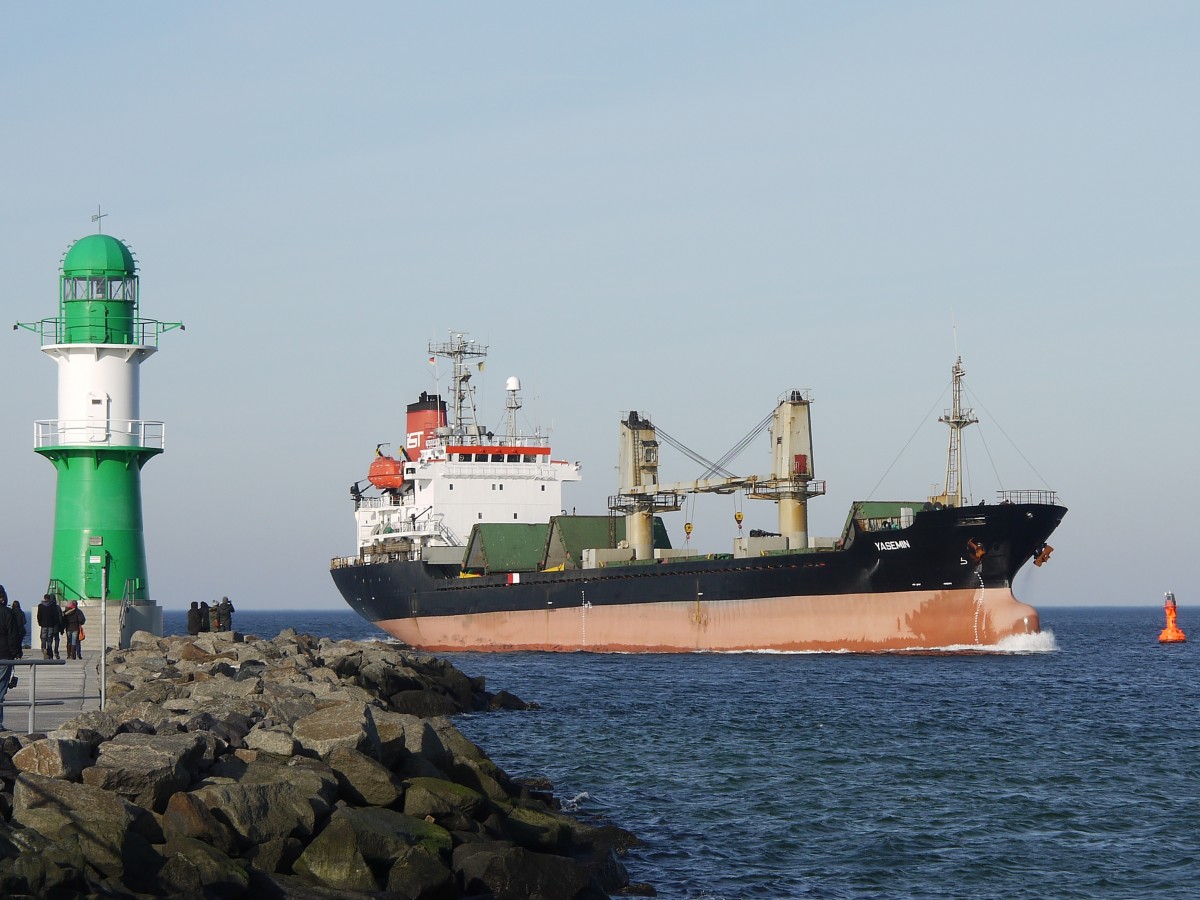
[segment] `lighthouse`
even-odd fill
[[[146,462],[164,451],[164,423],[140,418],[140,368],[156,352],[161,334],[184,326],[140,317],[138,265],[126,243],[99,232],[77,240],[63,257],[57,316],[18,326],[39,334],[42,350],[58,364],[57,418],[35,422],[35,452],[52,462],[57,473],[54,531],[48,591],[63,601],[75,600],[89,612],[89,622],[100,632],[100,604],[108,604],[106,645],[126,646],[134,630],[147,630],[161,635],[161,609],[151,602],[144,542],[140,474]]]

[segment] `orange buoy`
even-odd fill
[[[1176,601],[1173,592],[1167,592],[1164,606],[1166,617],[1166,627],[1160,632],[1159,643],[1169,643],[1186,642],[1186,637],[1183,631],[1176,625],[1177,609]]]
[[[390,456],[382,455],[377,455],[369,467],[368,478],[371,484],[381,489],[395,489],[403,486],[405,479],[403,472],[403,463]]]

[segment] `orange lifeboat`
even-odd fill
[[[390,456],[382,455],[377,455],[370,465],[368,479],[373,486],[382,489],[397,489],[403,486],[405,479],[403,472],[403,462]]]
[[[1167,592],[1164,607],[1166,618],[1166,627],[1160,632],[1159,643],[1167,643],[1186,642],[1186,634],[1176,625],[1177,609],[1176,601],[1172,592]]]

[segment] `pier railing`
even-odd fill
[[[27,734],[35,733],[35,713],[38,706],[61,705],[64,701],[63,697],[50,700],[45,700],[40,703],[37,699],[37,672],[39,666],[65,666],[68,661],[59,659],[15,659],[0,659],[0,667],[10,666],[17,667],[28,667],[28,700],[24,702],[10,700],[6,697],[3,705],[15,707],[23,705],[28,705]]]

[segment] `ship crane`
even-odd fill
[[[803,391],[791,390],[780,399],[770,419],[770,429],[773,465],[771,475],[730,476],[666,483],[658,481],[658,431],[648,417],[633,411],[621,422],[620,485],[618,494],[609,501],[610,510],[626,516],[626,536],[638,559],[650,558],[653,553],[652,526],[654,513],[679,510],[686,494],[709,493],[727,494],[743,489],[749,498],[774,500],[779,506],[779,529],[792,549],[808,548],[807,499],[825,494],[825,482],[813,479],[810,399]]]

